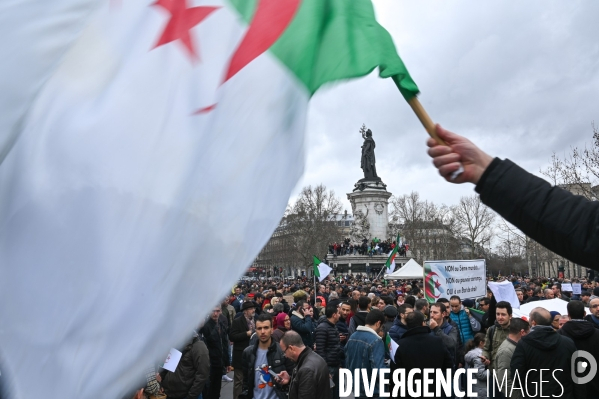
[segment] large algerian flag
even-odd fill
[[[25,0],[0,2],[0,224],[0,299],[2,379],[12,378],[13,398],[67,398],[124,397],[143,380],[146,367],[162,362],[171,347],[181,347],[208,312],[264,246],[282,216],[290,194],[303,171],[304,127],[308,98],[326,82],[366,75],[378,66],[382,77],[392,77],[406,99],[416,95],[417,89],[396,52],[389,34],[376,22],[370,0]]]
[[[329,275],[332,270],[332,268],[327,265],[328,264],[323,263],[320,259],[313,255],[313,259],[314,267],[313,271],[315,276],[319,279],[319,283],[323,280]]]
[[[398,252],[398,251],[400,244],[400,240],[401,238],[399,233],[398,233],[395,247],[390,252],[388,256],[388,258],[385,264],[386,268],[392,271],[395,269],[395,258]]]

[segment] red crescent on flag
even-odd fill
[[[283,33],[291,22],[302,0],[260,0],[258,6],[251,23],[241,43],[232,57],[223,83],[227,81],[252,61],[271,47]]]
[[[434,280],[433,277],[439,277],[436,272],[431,272],[426,275],[425,280],[425,288],[426,294],[428,297],[435,298],[439,298],[440,296],[440,291],[438,295],[435,295],[436,288],[440,287],[441,284],[437,281],[439,280]],[[433,288],[430,286],[434,284]]]

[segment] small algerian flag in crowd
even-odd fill
[[[386,339],[386,344],[389,349],[390,357],[390,358],[393,362],[395,358],[395,354],[399,346],[390,336],[387,332]]]
[[[398,233],[395,247],[393,249],[389,254],[388,258],[385,264],[386,268],[391,270],[392,272],[395,268],[395,258],[397,254],[399,248],[400,242],[400,234]]]
[[[407,101],[415,97],[419,91],[397,53],[390,34],[377,22],[371,0],[40,0],[34,1],[0,1],[0,236],[0,314],[2,318],[2,376],[11,375],[12,398],[93,398],[101,391],[108,398],[126,397],[146,368],[174,346],[183,344],[211,307],[185,307],[181,303],[207,303],[225,293],[259,253],[279,223],[291,193],[304,170],[305,126],[308,102],[318,88],[332,82],[368,75],[377,67],[380,77],[391,77]],[[321,280],[331,269],[318,261]],[[235,246],[235,251],[211,251],[211,247]]]
[[[314,275],[321,281],[327,277],[330,273],[332,270],[327,264],[323,263],[320,259],[315,256],[313,256],[314,268]]]

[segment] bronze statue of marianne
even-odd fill
[[[372,133],[370,129],[369,129],[362,133],[364,140],[364,142],[362,146],[361,167],[364,173],[364,181],[380,181],[380,178],[377,176],[375,162],[375,155],[374,151],[375,147],[375,142],[372,137]]]

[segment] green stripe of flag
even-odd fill
[[[271,52],[296,75],[312,95],[320,87],[328,82],[364,76],[379,66],[379,76],[383,78],[392,77],[405,99],[409,100],[417,95],[419,90],[397,52],[390,34],[376,21],[372,0],[303,0],[289,26],[270,48]],[[257,6],[258,0],[229,0],[247,23],[251,22]]]
[[[321,262],[317,257],[313,255],[313,260],[314,264],[313,269],[314,267],[314,274],[316,277],[320,277],[320,272],[318,266]]]

